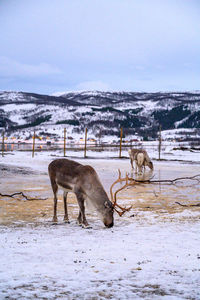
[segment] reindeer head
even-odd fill
[[[154,166],[153,168],[153,164],[151,160],[150,162],[149,160],[148,165],[151,170],[153,170]]]
[[[113,226],[114,225],[113,210],[113,205],[111,201],[110,200],[106,200],[104,203],[104,208],[102,214],[102,220],[105,226],[109,228]]]

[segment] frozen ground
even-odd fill
[[[115,226],[111,229],[105,229],[94,213],[87,213],[88,219],[93,229],[83,229],[76,225],[76,220],[78,209],[74,196],[71,194],[69,198],[69,212],[71,224],[63,224],[63,218],[62,195],[60,194],[58,212],[59,222],[56,227],[51,224],[53,206],[47,170],[48,163],[55,158],[53,153],[37,153],[33,160],[29,152],[17,152],[13,155],[9,154],[1,158],[0,165],[1,178],[0,183],[0,193],[9,193],[22,191],[31,197],[47,197],[47,200],[27,201],[20,199],[0,198],[1,207],[0,212],[0,299],[173,299],[200,299],[200,244],[199,233],[200,223],[199,219],[200,213],[199,207],[183,207],[175,203],[177,201],[183,204],[195,204],[200,202],[200,187],[196,181],[184,181],[174,185],[140,184],[119,194],[119,203],[123,205],[133,204],[132,210],[121,218],[115,214]],[[110,184],[117,178],[117,169],[121,168],[122,174],[130,170],[129,160],[109,159],[86,159],[76,158],[80,163],[93,165],[108,193]],[[173,179],[179,177],[192,176],[200,173],[200,167],[199,163],[161,162],[155,162],[154,179]],[[148,172],[144,175],[148,178],[152,174]]]
[[[169,222],[171,221],[149,223],[138,218],[129,223],[121,221],[111,230],[107,230],[96,224],[92,230],[82,230],[73,223],[69,225],[50,226],[50,224],[27,225],[21,228],[1,228],[1,271],[0,275],[1,299],[137,299],[200,299],[200,292],[199,288],[200,278],[199,223],[187,222]]]

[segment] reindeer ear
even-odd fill
[[[110,201],[106,201],[105,200],[104,205],[106,208],[110,208],[111,206],[109,202]]]

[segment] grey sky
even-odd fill
[[[137,91],[200,90],[200,0],[194,0],[0,0],[0,90],[12,90],[36,92],[49,94],[57,91],[78,90],[116,90]]]

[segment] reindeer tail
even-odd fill
[[[138,153],[137,156],[137,163],[139,167],[143,167],[142,166],[144,163],[144,154],[142,153]]]

